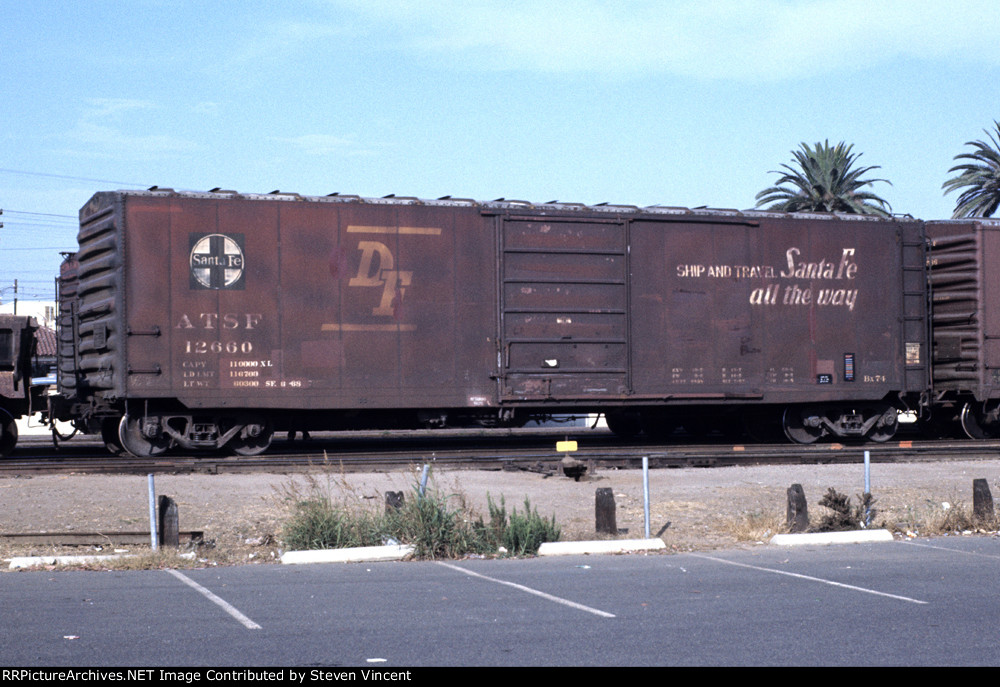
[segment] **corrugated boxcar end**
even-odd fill
[[[929,240],[928,279],[932,295],[931,322],[933,337],[932,391],[939,404],[938,415],[955,414],[964,433],[973,439],[1000,438],[1000,311],[996,304],[996,295],[1000,290],[1000,275],[990,267],[1000,262],[1000,220],[978,218],[927,222],[926,228]]]

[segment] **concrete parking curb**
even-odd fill
[[[611,540],[551,542],[543,543],[539,549],[538,556],[544,556],[609,553],[621,553],[635,551],[657,550],[666,548],[664,542],[658,538],[651,539]]]
[[[290,551],[283,554],[280,559],[281,564],[296,564],[346,562],[367,562],[401,560],[413,553],[413,546],[381,546],[318,550]],[[541,545],[538,556],[611,553],[657,550],[666,548],[664,542],[659,538],[636,540],[612,540],[549,542]]]
[[[280,561],[284,564],[296,564],[342,562],[366,562],[400,560],[412,554],[413,546],[394,545],[390,546],[357,547],[353,548],[315,550],[289,551],[282,554]]]
[[[818,533],[786,534],[775,535],[769,543],[783,546],[806,545],[818,545],[852,543],[860,543],[893,541],[893,536],[888,530],[882,529],[875,530],[864,530]]]
[[[35,567],[45,565],[84,565],[99,562],[118,559],[126,557],[126,556],[116,554],[112,555],[70,556],[45,556],[19,557],[11,558],[9,568],[16,569]]]

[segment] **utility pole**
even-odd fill
[[[14,303],[14,313],[16,316],[16,303],[17,285],[17,281],[15,278],[14,287],[15,298]],[[0,209],[0,215],[4,214],[3,213],[3,209],[1,207]],[[3,224],[4,223],[0,222],[0,228],[3,228]]]

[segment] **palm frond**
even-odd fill
[[[841,142],[831,148],[828,140],[811,146],[803,142],[798,150],[792,150],[793,165],[782,164],[783,171],[774,169],[769,173],[780,174],[777,185],[765,189],[756,195],[756,207],[767,206],[768,210],[788,212],[839,212],[888,216],[892,213],[890,204],[879,196],[864,189],[876,182],[892,183],[885,179],[863,179],[864,176],[879,166],[853,167],[860,155],[852,153],[853,145]]]
[[[1000,205],[1000,122],[994,120],[997,136],[985,129],[989,143],[981,140],[969,141],[964,144],[972,147],[973,151],[955,155],[954,160],[970,160],[971,162],[953,166],[948,173],[958,173],[955,177],[946,180],[942,186],[945,194],[965,188],[958,197],[952,218],[975,217],[990,217],[995,213]]]

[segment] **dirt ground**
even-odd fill
[[[780,529],[785,519],[786,491],[793,483],[802,483],[814,524],[827,512],[817,503],[830,487],[857,502],[865,484],[862,464],[663,469],[649,471],[650,533],[663,539],[670,552],[759,545]],[[411,499],[421,466],[409,470],[390,473],[340,473],[335,469],[319,469],[313,474],[188,474],[155,476],[155,493],[170,496],[178,503],[181,530],[200,530],[211,545],[198,549],[202,561],[212,565],[276,561],[282,550],[282,528],[294,499],[320,492],[339,499],[381,506],[386,491],[401,491]],[[496,502],[503,496],[509,509],[523,510],[525,497],[545,518],[554,515],[566,541],[598,538],[595,533],[595,490],[610,486],[615,496],[617,524],[623,538],[645,537],[642,470],[600,469],[578,481],[560,475],[548,476],[533,472],[462,470],[432,467],[430,487],[468,503],[476,512],[487,515],[487,494]],[[0,533],[148,531],[149,527],[147,477],[127,475],[44,475],[0,478]],[[890,527],[901,537],[928,534],[931,523],[952,508],[971,510],[973,478],[986,478],[994,495],[1000,487],[1000,460],[971,455],[968,461],[872,464],[871,480],[876,512],[873,525]],[[107,553],[117,547],[110,540],[105,546],[64,548],[0,545],[0,558],[24,555]]]

